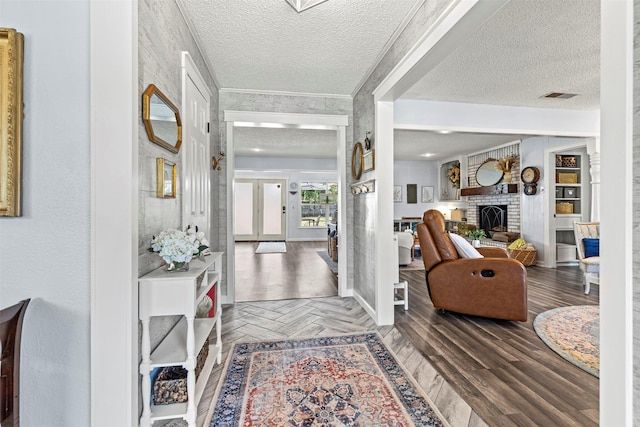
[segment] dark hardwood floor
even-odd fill
[[[323,297],[337,295],[337,277],[322,258],[318,255],[319,251],[327,252],[327,242],[286,242],[287,253],[254,254],[259,242],[236,242],[235,257],[235,268],[236,302]]]
[[[536,315],[544,311],[561,306],[599,304],[599,287],[593,287],[589,295],[584,295],[578,267],[563,267],[555,269],[528,266],[528,302],[529,314],[527,322],[513,322],[474,317],[435,310],[428,296],[423,271],[400,271],[400,277],[410,283],[410,307],[408,313],[396,306],[395,313],[395,326],[432,364],[479,416],[490,426],[597,426],[599,415],[599,379],[566,361],[546,346],[534,331],[532,323]]]

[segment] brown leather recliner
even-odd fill
[[[425,270],[426,283],[432,302],[436,308],[459,313],[508,320],[527,321],[527,298],[526,269],[519,261],[509,258],[508,253],[504,248],[488,247],[476,248],[486,258],[460,258],[445,228],[445,222],[442,213],[436,210],[427,210],[423,216],[423,223],[417,225],[417,229]]]

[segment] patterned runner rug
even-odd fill
[[[573,306],[556,308],[539,314],[535,319],[533,324],[535,331],[545,344],[562,357],[577,366],[595,376],[599,377],[599,306],[587,305],[589,306]]]
[[[256,254],[267,253],[287,253],[285,242],[260,242],[255,252]]]
[[[306,339],[236,344],[229,355],[214,401],[215,405],[210,426],[427,426],[448,425],[438,417],[431,402],[386,347],[376,332],[355,335],[326,337]]]

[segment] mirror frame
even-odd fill
[[[352,160],[351,167],[352,177],[357,180],[360,178],[363,171],[363,148],[361,142],[356,142],[353,149],[352,154]]]
[[[144,92],[143,95],[143,121],[148,136],[151,141],[174,153],[178,153],[182,142],[182,128],[180,114],[177,108],[154,84],[150,84]],[[154,94],[160,98],[175,114],[176,120],[177,132],[175,144],[164,140],[155,134],[150,116],[150,99]]]
[[[497,160],[492,158],[488,158],[477,168],[475,176],[476,181],[479,185],[484,187],[488,186],[492,186],[498,184],[503,177],[504,173],[500,170],[495,168],[495,166],[489,168],[496,171],[497,181],[490,183],[481,183],[478,179],[478,173],[483,167],[487,168],[485,165],[488,165],[490,163],[497,165]]]

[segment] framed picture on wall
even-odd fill
[[[409,204],[413,204],[417,203],[417,184],[407,184],[407,203]]]
[[[176,165],[162,158],[157,158],[157,198],[176,198]]]
[[[363,155],[363,172],[365,172],[370,171],[375,169],[375,150],[372,149],[372,150],[364,154]]]
[[[434,201],[434,187],[432,186],[422,186],[421,189],[421,202],[424,203],[433,203]]]
[[[14,217],[21,216],[22,174],[22,129],[23,107],[23,34],[17,32],[13,29],[0,28],[0,167],[0,216]]]
[[[394,202],[399,203],[397,202],[402,202],[402,186],[398,185],[394,185]]]

